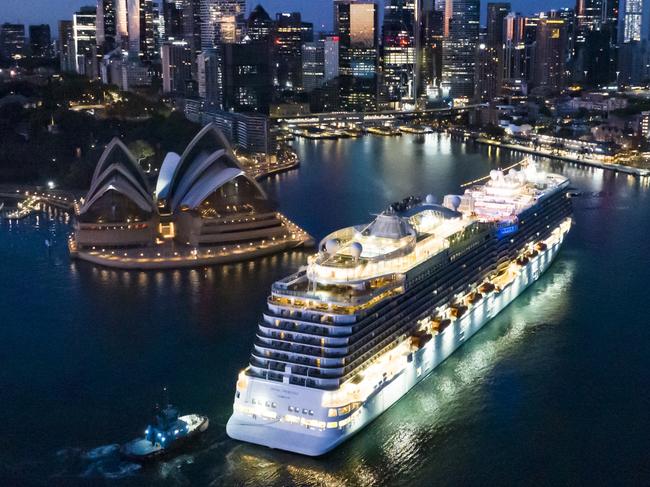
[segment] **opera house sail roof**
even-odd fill
[[[192,266],[208,263],[230,262],[265,255],[312,242],[311,237],[277,211],[255,179],[244,172],[227,140],[216,126],[211,124],[203,128],[189,144],[182,154],[168,153],[161,166],[154,195],[143,171],[125,145],[116,138],[108,144],[96,167],[87,196],[77,211],[74,236],[71,248],[79,257],[96,263],[125,268],[159,268]],[[128,252],[127,247],[139,247]]]
[[[157,223],[157,211],[146,176],[128,149],[119,139],[114,138],[106,147],[95,169],[89,190],[83,202],[79,208],[76,220],[76,242],[80,247],[97,245],[108,246],[122,246],[147,245],[152,244]]]

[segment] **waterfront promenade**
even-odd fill
[[[534,148],[519,144],[507,143],[497,140],[479,136],[477,137],[472,137],[477,143],[526,153],[583,165],[590,166],[641,177],[650,177],[650,169],[638,168],[620,164],[606,162],[566,151],[560,151],[541,148],[540,147]]]
[[[77,250],[74,240],[70,237],[69,242],[70,254],[75,258],[103,266],[121,269],[154,270],[183,268],[222,264],[253,259],[294,248],[314,246],[314,241],[311,236],[284,216],[278,213],[278,216],[287,229],[287,233],[281,236],[253,243],[206,246],[196,247],[180,244],[172,240],[166,240],[149,247],[127,248],[108,248],[94,247],[89,249]]]

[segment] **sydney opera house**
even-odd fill
[[[154,193],[150,187],[146,176],[121,140],[114,139],[106,148],[95,170],[89,191],[77,210],[74,236],[69,247],[75,256],[100,264],[126,268],[164,268],[227,262],[251,258],[310,243],[311,239],[305,232],[280,214],[255,179],[242,170],[228,141],[214,125],[208,125],[199,132],[181,155],[169,153],[161,166]]]
[[[154,242],[158,229],[159,215],[146,176],[125,145],[115,137],[107,146],[95,169],[90,188],[76,216],[75,231],[76,244],[80,248],[91,246],[120,247],[147,246]]]

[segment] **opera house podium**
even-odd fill
[[[204,127],[188,145],[181,155],[170,153],[165,157],[158,176],[155,192],[151,191],[144,173],[126,147],[119,139],[114,139],[106,148],[95,170],[89,191],[77,211],[74,234],[69,242],[72,256],[99,264],[118,268],[153,269],[196,266],[245,260],[313,243],[309,235],[278,212],[257,181],[242,169],[228,141],[215,125],[211,124]]]

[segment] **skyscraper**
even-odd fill
[[[250,40],[255,41],[269,41],[273,32],[275,24],[266,11],[259,3],[251,12],[247,20],[246,33]]]
[[[0,57],[1,57],[7,60],[16,60],[25,56],[25,26],[21,24],[4,23],[0,27]]]
[[[339,70],[338,62],[339,38],[336,36],[325,36],[317,41],[307,42],[303,45],[302,55],[303,83],[304,92],[310,92],[322,86],[327,82],[337,77]]]
[[[425,10],[423,14],[423,52],[421,72],[422,72],[421,85],[421,92],[432,98],[437,97],[441,81],[442,71],[442,56],[444,12],[442,10],[432,9],[430,10]]]
[[[238,112],[258,112],[267,113],[273,92],[271,59],[267,56],[260,55],[266,47],[266,42],[252,42],[248,43],[227,43],[221,44],[217,47],[221,73],[221,86],[222,106],[224,110],[232,110]]]
[[[501,72],[500,76],[502,83],[525,82],[529,82],[528,67],[527,62],[530,52],[533,48],[534,36],[531,36],[531,43],[526,43],[526,18],[520,14],[510,13],[503,19],[503,48]]]
[[[193,52],[196,56],[201,52],[202,48],[201,30],[201,0],[184,0],[183,5],[183,36],[184,40],[188,41]]]
[[[182,95],[188,94],[188,86],[191,84],[193,56],[188,42],[183,40],[174,40],[162,44],[161,49],[161,58],[163,85],[163,93]]]
[[[618,81],[622,84],[639,84],[650,77],[650,20],[650,3],[646,0],[620,0],[619,9],[618,37],[619,41],[619,74]]]
[[[116,39],[116,43],[123,47],[126,47],[125,43],[128,39],[128,11],[127,0],[114,0],[115,19]]]
[[[394,107],[400,106],[402,101],[415,102],[416,94],[416,71],[418,64],[418,50],[421,39],[421,0],[387,0],[385,4],[382,37],[382,102]]]
[[[73,46],[75,71],[90,78],[97,78],[98,76],[96,30],[96,8],[92,7],[83,7],[73,15]]]
[[[97,23],[97,29],[96,34],[97,44],[102,50],[105,53],[109,52],[115,48],[116,44],[116,0],[97,0],[97,7],[96,11]]]
[[[573,63],[573,79],[586,84],[598,86],[609,84],[616,81],[616,73],[618,49],[618,0],[577,0],[575,13],[576,17],[575,28],[575,57]]]
[[[313,26],[302,22],[300,12],[280,13],[276,14],[274,45],[275,79],[279,90],[295,90],[302,87],[302,43],[313,41]]]
[[[535,62],[534,77],[533,81],[536,89],[549,92],[556,92],[561,90],[565,85],[566,77],[565,64],[567,45],[567,27],[566,23],[563,19],[555,18],[541,17],[537,23]]]
[[[234,43],[241,41],[241,32],[243,21],[243,17],[246,11],[246,0],[200,0],[201,43],[202,49],[210,49],[215,47],[220,43]]]
[[[476,60],[479,36],[480,0],[453,0],[448,32],[443,42],[443,63],[442,78],[443,92],[447,93],[450,98],[468,100],[473,97],[475,90],[475,82]]]
[[[162,9],[164,28],[164,38],[167,40],[179,40],[183,38],[183,10],[184,2],[181,0],[162,0]]]
[[[51,33],[49,24],[42,24],[38,25],[29,25],[29,37],[31,56],[39,58],[50,58],[52,53],[51,48]]]
[[[128,43],[130,56],[145,61],[151,61],[155,56],[155,50],[156,44],[154,31],[153,4],[153,0],[127,0],[127,5],[128,11],[127,15],[128,27]]]
[[[58,48],[61,71],[66,72],[75,71],[76,67],[74,59],[73,44],[73,22],[69,20],[60,20],[58,23],[58,30],[59,34],[58,41]]]
[[[339,50],[340,90],[341,104],[343,108],[349,110],[364,111],[375,110],[377,106],[377,69],[378,47],[378,9],[376,3],[367,1],[341,0],[334,0],[334,21],[335,31],[339,38]]]
[[[504,32],[505,20],[506,16],[510,13],[511,7],[510,3],[488,3],[487,8],[487,26],[486,30],[485,43],[480,46],[479,52],[482,53],[480,71],[481,75],[477,77],[477,83],[478,89],[477,98],[481,101],[489,101],[495,98],[499,93],[503,78]]]

